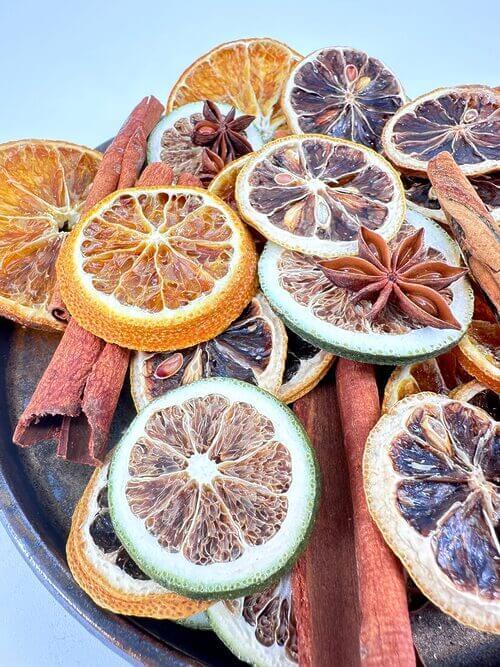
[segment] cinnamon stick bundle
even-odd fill
[[[428,175],[453,234],[462,251],[465,260],[474,278],[494,308],[497,318],[500,311],[500,232],[497,224],[480,198],[451,155],[445,151],[430,160],[428,167]]]

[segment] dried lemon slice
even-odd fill
[[[471,324],[466,334],[458,346],[456,351],[460,364],[475,378],[496,392],[500,392],[500,325],[493,323],[474,320]]]
[[[256,254],[250,235],[233,211],[220,199],[200,188],[171,186],[165,187],[133,188],[116,192],[101,201],[83,217],[71,233],[60,254],[57,269],[62,296],[71,314],[79,324],[104,340],[134,349],[149,350],[177,349],[208,340],[222,331],[241,313],[255,291]]]
[[[389,159],[402,168],[426,173],[429,160],[442,151],[450,152],[465,174],[470,176],[491,172],[500,169],[500,91],[484,86],[457,86],[459,87],[440,88],[419,97],[400,108],[388,121],[383,131],[382,140],[384,150]]]
[[[471,381],[457,387],[450,392],[449,396],[456,400],[465,401],[484,410],[494,419],[498,421],[500,417],[500,397],[498,393],[490,389],[484,385],[476,381]]]
[[[116,613],[161,619],[177,619],[191,616],[207,608],[211,602],[190,600],[167,590],[150,579],[132,560],[116,535],[110,519],[108,500],[108,483],[109,457],[104,465],[94,472],[74,512],[70,533],[67,544],[67,556],[70,569],[77,582],[98,605]]]
[[[60,141],[22,140],[0,145],[0,314],[24,325],[46,329],[62,329],[64,325],[48,311],[56,280],[55,262],[63,240],[77,221],[102,157],[98,152],[82,146]]]
[[[461,622],[482,631],[500,633],[500,547],[498,539],[500,490],[500,475],[498,449],[499,424],[482,410],[465,403],[430,393],[421,393],[402,400],[380,419],[368,437],[363,462],[365,491],[370,512],[388,543],[402,561],[416,584],[438,607]]]
[[[178,388],[152,402],[135,419],[115,450],[109,475],[109,494],[111,515],[116,532],[128,551],[144,572],[166,587],[194,598],[224,599],[245,595],[265,586],[292,565],[306,544],[315,512],[318,488],[315,456],[303,428],[290,410],[268,393],[247,383],[225,378],[209,378]]]

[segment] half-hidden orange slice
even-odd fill
[[[473,320],[467,332],[455,350],[460,363],[470,374],[485,385],[498,393],[500,389],[500,325],[495,323]]]

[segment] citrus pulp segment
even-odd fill
[[[402,86],[392,71],[379,60],[361,51],[348,47],[329,47],[312,53],[297,64],[291,72],[283,93],[282,105],[290,127],[294,132],[315,133],[351,140],[377,150],[381,149],[381,136],[385,123],[404,103],[406,99]]]
[[[287,336],[285,328],[281,321],[274,313],[262,293],[258,292],[240,316],[223,332],[211,340],[182,350],[152,353],[138,352],[133,355],[130,370],[130,381],[132,394],[136,408],[140,410],[157,397],[175,388],[203,378],[215,376],[239,379],[256,385],[272,393],[276,394],[281,386],[287,350]]]
[[[167,104],[167,112],[190,102],[208,99],[232,105],[239,109],[244,113],[256,116],[256,127],[264,142],[272,138],[277,130],[284,127],[286,123],[280,104],[281,94],[291,68],[301,59],[300,55],[284,44],[270,38],[249,38],[221,44],[202,56],[185,70],[172,89]]]
[[[96,604],[116,613],[161,619],[179,619],[199,612],[209,606],[209,602],[190,600],[165,589],[146,576],[130,557],[117,537],[110,519],[108,500],[108,483],[109,457],[104,465],[94,472],[74,512],[70,533],[67,544],[67,556],[70,569],[77,582]]]
[[[455,345],[464,334],[472,316],[473,300],[472,290],[466,280],[462,279],[448,288],[447,299],[451,300],[450,307],[461,326],[460,330],[442,329],[421,326],[405,317],[395,306],[388,305],[383,316],[376,320],[367,320],[367,313],[371,307],[371,301],[366,300],[353,304],[351,290],[334,286],[325,276],[317,259],[286,250],[272,243],[268,243],[259,261],[259,277],[262,290],[277,313],[281,315],[287,327],[312,344],[344,357],[381,364],[398,364],[431,358]],[[420,228],[425,230],[426,257],[435,259],[440,257],[455,265],[460,265],[460,254],[457,244],[435,223],[410,210],[396,241]]]
[[[457,348],[456,352],[460,363],[468,373],[496,392],[500,392],[500,324],[474,320]]]
[[[482,410],[462,402],[432,393],[420,393],[402,400],[380,419],[368,437],[363,462],[364,486],[369,509],[389,545],[402,561],[414,581],[428,598],[444,611],[463,623],[482,631],[500,633],[500,549],[498,539],[499,518],[498,513],[500,471],[498,452],[498,423]]]
[[[278,581],[263,590],[239,599],[217,602],[206,612],[210,620],[211,626],[220,639],[226,644],[237,658],[257,667],[290,667],[299,664],[295,614],[293,606],[291,579],[290,574],[286,574]]]
[[[419,97],[400,108],[388,121],[383,132],[382,139],[384,151],[391,161],[402,168],[419,172],[426,172],[429,160],[442,151],[449,151],[466,176],[479,175],[500,169],[500,91],[484,86],[458,86],[447,88],[440,88]]]
[[[100,202],[83,217],[68,237],[58,259],[58,277],[63,298],[71,314],[79,324],[104,340],[134,349],[177,349],[208,340],[222,331],[241,313],[255,291],[256,256],[253,242],[243,223],[223,201],[199,188],[172,186],[163,187],[133,188],[116,192]]]
[[[356,237],[359,227],[363,225],[389,239],[396,234],[403,220],[405,211],[404,192],[399,176],[385,159],[370,149],[346,140],[317,135],[292,135],[271,142],[248,158],[237,178],[236,195],[239,210],[245,220],[270,240],[291,250],[326,258],[347,254],[355,254],[357,247]]]
[[[115,450],[110,470],[110,508],[114,527],[132,557],[150,577],[167,587],[194,598],[224,599],[247,594],[261,588],[290,567],[304,547],[311,529],[317,501],[318,483],[315,457],[304,429],[290,410],[267,392],[244,382],[222,378],[209,378],[175,389],[152,402],[136,417]]]
[[[0,314],[24,325],[46,329],[61,329],[65,326],[53,317],[48,309],[54,289],[56,277],[55,262],[63,240],[78,219],[101,159],[101,154],[86,147],[60,141],[22,140],[0,145]]]

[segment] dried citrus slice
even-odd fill
[[[86,147],[59,141],[21,140],[0,145],[0,314],[25,325],[46,329],[62,329],[64,325],[53,317],[48,308],[55,285],[55,263],[62,241],[77,220],[100,162],[101,154]]]
[[[484,86],[457,86],[459,87],[440,88],[419,97],[403,106],[388,120],[382,135],[383,148],[391,161],[403,168],[426,173],[428,161],[442,151],[449,151],[466,175],[475,175],[491,172],[500,168],[500,91]]]
[[[298,653],[296,624],[293,606],[290,574],[286,574],[277,582],[263,590],[239,599],[219,602],[213,605],[207,613],[212,627],[218,636],[239,659],[257,667],[284,667],[298,664]]]
[[[460,364],[475,378],[496,392],[500,392],[500,325],[493,323],[474,320],[456,350]]]
[[[313,52],[294,67],[283,92],[282,106],[290,127],[294,132],[317,133],[351,140],[377,150],[381,147],[382,130],[388,119],[404,104],[406,97],[400,83],[392,71],[379,60],[361,51],[347,47],[330,47]]]
[[[334,286],[326,277],[317,259],[284,249],[268,242],[259,261],[259,275],[261,288],[273,307],[288,327],[313,345],[348,358],[382,364],[404,364],[433,357],[457,344],[472,318],[473,296],[469,283],[463,278],[441,293],[447,301],[461,326],[460,330],[427,328],[409,319],[395,306],[388,304],[381,317],[375,320],[367,318],[372,302],[368,300],[352,303],[352,293],[349,289]],[[441,260],[457,267],[461,262],[459,247],[440,226],[413,211],[408,211],[405,223],[398,235],[389,245],[396,244],[417,229],[425,229],[423,258]]]
[[[407,202],[410,207],[431,218],[446,225],[447,223],[446,217],[440,206],[439,202],[430,182],[427,178],[419,176],[412,176],[402,174],[402,180],[405,190]],[[500,222],[500,172],[496,172],[491,174],[486,174],[470,177],[469,180],[480,198],[486,206],[494,219]]]
[[[133,188],[116,192],[100,202],[81,219],[65,243],[58,260],[58,274],[62,295],[71,314],[79,324],[104,340],[134,349],[178,349],[207,340],[220,333],[242,312],[255,290],[255,249],[249,233],[234,212],[221,200],[200,188],[172,187]]]
[[[500,398],[499,394],[477,381],[470,381],[455,388],[450,394],[450,398],[467,402],[482,409],[486,412],[494,419],[498,421],[500,417]]]
[[[389,239],[397,233],[404,217],[405,208],[403,188],[399,176],[386,160],[372,150],[345,140],[316,135],[291,135],[271,142],[249,157],[237,178],[236,196],[240,212],[246,220],[267,238],[284,247],[310,255],[325,257],[355,253],[357,249],[356,237],[359,227],[363,225]]]
[[[116,535],[111,522],[108,501],[108,482],[109,460],[94,472],[74,512],[71,529],[67,544],[67,556],[70,569],[77,582],[98,605],[116,613],[162,619],[176,619],[189,616],[207,608],[211,602],[190,600],[167,590],[150,579],[132,560]]]
[[[315,511],[318,487],[314,454],[303,428],[290,410],[270,394],[245,382],[224,378],[209,378],[178,388],[152,402],[137,416],[115,450],[110,470],[109,493],[112,520],[118,535],[133,558],[147,574],[166,587],[195,598],[225,599],[248,594],[266,585],[291,566],[307,542]]]
[[[498,449],[499,424],[482,410],[471,405],[432,393],[421,393],[402,400],[380,419],[367,439],[363,463],[365,492],[370,511],[389,545],[401,559],[412,578],[428,598],[444,611],[463,623],[482,631],[500,633],[500,548],[498,539],[500,490],[500,475]]]
[[[230,163],[223,168],[210,184],[208,188],[209,191],[219,197],[229,205],[234,210],[238,213],[238,208],[236,200],[235,191],[237,177],[245,163],[246,163],[250,155],[245,155]]]
[[[256,116],[256,128],[260,133],[264,142],[273,137],[276,131],[285,125],[285,120],[281,110],[280,97],[291,68],[301,59],[300,55],[284,44],[270,38],[252,38],[229,42],[218,46],[202,56],[186,69],[174,86],[170,94],[167,105],[167,112],[190,102],[207,99],[232,105],[244,112]]]
[[[140,410],[157,397],[175,388],[202,378],[214,376],[236,378],[256,385],[275,394],[281,386],[287,350],[287,336],[284,325],[271,309],[266,299],[261,293],[257,293],[243,312],[226,330],[211,340],[179,351],[149,353],[141,352],[135,353],[131,361],[130,380],[132,394],[136,408]]]

